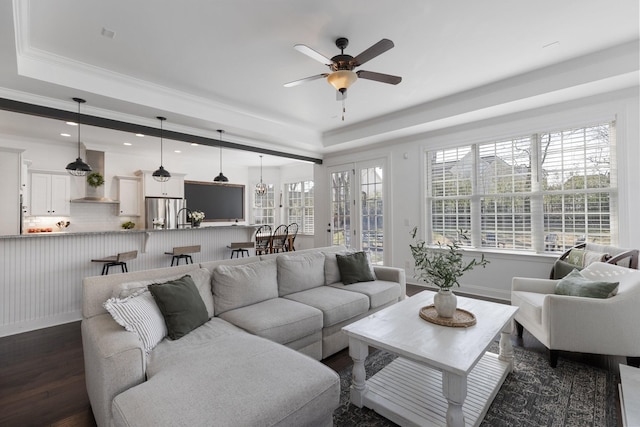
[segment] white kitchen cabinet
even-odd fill
[[[171,179],[165,182],[159,182],[154,179],[153,180],[152,171],[137,171],[136,175],[141,176],[143,183],[143,191],[144,197],[155,197],[178,198],[184,198],[184,180],[185,174],[180,174],[171,172]]]
[[[2,185],[0,185],[0,200],[3,200],[0,204],[0,235],[13,235],[20,234],[20,222],[21,218],[20,211],[20,188],[22,159],[21,157],[23,150],[0,147],[0,171],[2,179]]]
[[[65,173],[52,173],[32,172],[30,183],[30,215],[35,216],[66,216],[70,215],[70,176]]]
[[[140,196],[140,179],[136,177],[127,177],[117,176],[118,181],[119,215],[122,216],[140,216],[141,209],[140,207],[141,203]]]

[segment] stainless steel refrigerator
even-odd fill
[[[181,228],[188,224],[187,218],[186,199],[162,198],[147,197],[145,200],[145,227],[148,229],[172,229]]]

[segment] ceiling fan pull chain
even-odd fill
[[[346,101],[343,97],[342,104],[342,120],[343,122],[345,118],[346,108]]]

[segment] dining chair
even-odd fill
[[[297,223],[292,223],[288,225],[288,237],[286,246],[286,250],[289,251],[295,251],[295,246],[294,246],[299,227]]]
[[[255,236],[255,251],[256,255],[266,254],[270,253],[271,243],[272,230],[270,225],[264,225],[260,226],[256,231]]]
[[[285,252],[286,248],[286,244],[288,237],[288,225],[281,224],[274,230],[271,241],[271,253]]]

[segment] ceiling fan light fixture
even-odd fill
[[[77,98],[73,98],[74,101],[78,103],[77,123],[78,129],[78,156],[74,162],[69,163],[66,167],[67,172],[74,176],[85,176],[92,171],[91,166],[86,163],[82,160],[80,150],[81,152],[80,126],[80,104],[87,102],[83,99]]]
[[[328,83],[332,85],[337,91],[343,91],[347,89],[356,81],[358,77],[356,73],[350,70],[339,70],[328,75],[327,78]]]

